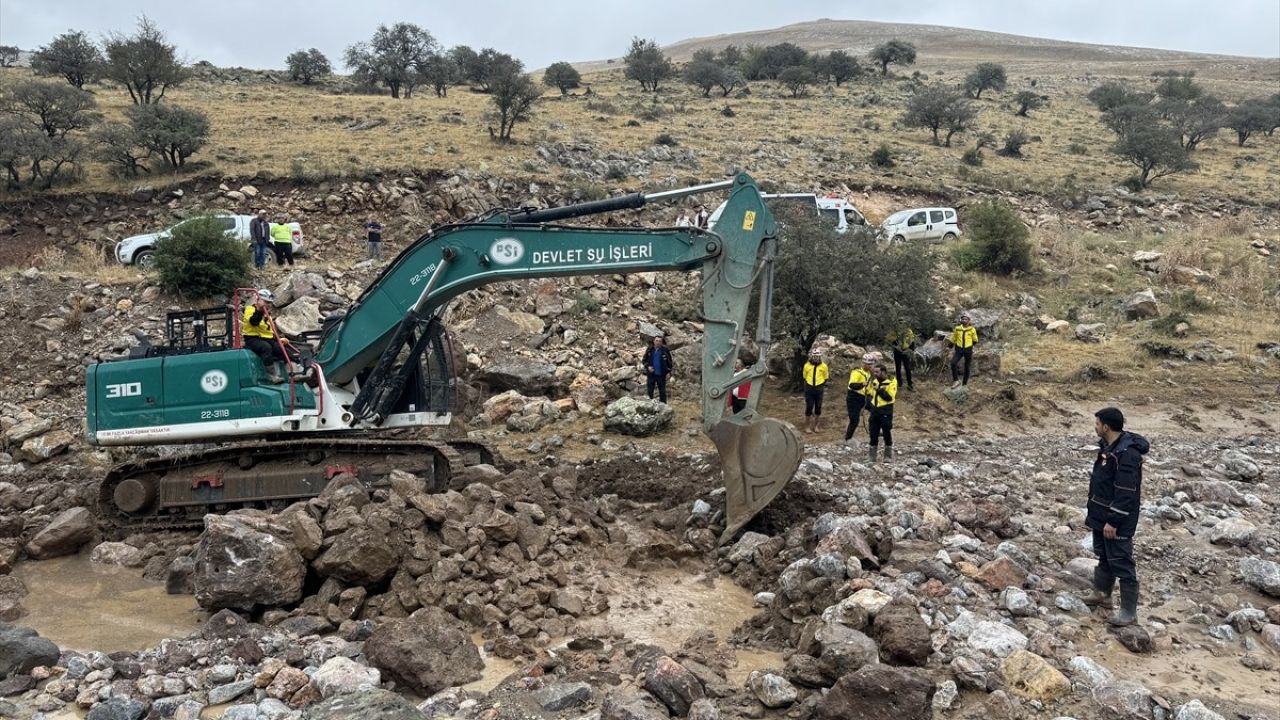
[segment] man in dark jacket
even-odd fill
[[[274,251],[270,231],[270,224],[265,210],[259,210],[257,216],[250,221],[249,229],[252,242],[255,268],[260,270],[265,268],[269,254]]]
[[[1099,438],[1099,450],[1091,473],[1086,524],[1093,532],[1093,549],[1099,563],[1095,569],[1093,591],[1084,601],[1091,605],[1109,604],[1115,582],[1119,581],[1121,601],[1120,610],[1109,619],[1110,624],[1118,626],[1130,625],[1136,621],[1139,586],[1133,554],[1133,537],[1137,526],[1140,504],[1143,457],[1150,448],[1149,442],[1141,435],[1123,430],[1125,419],[1119,408],[1107,407],[1095,413],[1095,430]]]
[[[665,404],[667,400],[666,386],[667,380],[673,369],[672,355],[669,349],[665,347],[663,336],[657,336],[653,338],[652,345],[645,351],[642,362],[647,376],[647,394],[649,399],[653,399],[655,387],[657,388],[660,402]]]

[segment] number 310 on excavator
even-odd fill
[[[479,286],[506,280],[651,271],[701,271],[704,332],[701,399],[703,427],[719,451],[727,497],[725,542],[771,501],[797,471],[803,448],[794,427],[756,413],[760,392],[751,392],[744,412],[727,415],[725,397],[734,386],[765,375],[764,358],[772,341],[769,328],[777,225],[752,179],[744,173],[733,180],[645,195],[640,193],[557,208],[494,210],[478,218],[433,229],[402,252],[340,317],[300,343],[302,352],[286,384],[271,384],[259,356],[244,348],[240,330],[241,297],[237,292],[231,308],[170,314],[168,345],[149,348],[138,357],[94,364],[87,369],[87,439],[99,447],[237,441],[211,450],[127,462],[111,470],[99,489],[100,514],[106,524],[117,529],[196,527],[205,513],[247,506],[278,506],[316,495],[338,473],[354,472],[369,484],[383,483],[394,469],[408,470],[424,478],[429,490],[442,491],[471,464],[501,462],[485,444],[467,440],[431,441],[382,439],[379,430],[449,425],[456,385],[448,338],[441,319],[450,299]],[[692,228],[588,227],[558,224],[564,220],[724,189],[730,193],[714,231]],[[743,341],[750,299],[759,293],[756,335],[761,360],[740,372],[733,369]]]

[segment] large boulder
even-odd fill
[[[977,331],[980,343],[988,343],[1000,339],[1002,335],[1001,322],[1005,313],[999,310],[990,308],[974,308],[967,311],[973,325]]]
[[[197,602],[206,609],[236,608],[249,611],[258,605],[287,605],[300,601],[306,574],[306,563],[293,543],[280,539],[289,535],[287,529],[263,518],[238,515],[223,516],[210,514],[205,516],[205,528],[197,548],[194,583]]]
[[[308,296],[299,298],[273,316],[278,330],[285,336],[298,336],[307,331],[316,329],[320,327],[322,318],[318,298]]]
[[[12,575],[0,575],[0,621],[14,621],[20,618],[25,612],[22,602],[29,592],[20,578]]]
[[[524,395],[531,396],[550,394],[557,384],[555,375],[556,365],[522,358],[510,358],[494,363],[479,371],[476,380],[488,384],[493,391],[515,390]]]
[[[1001,662],[1000,672],[1006,686],[1012,692],[1025,698],[1047,704],[1052,703],[1071,690],[1071,683],[1065,676],[1040,656],[1024,650],[1016,650]]]
[[[1157,317],[1161,314],[1154,293],[1150,288],[1133,294],[1123,302],[1123,308],[1126,318],[1132,320],[1139,320]]]
[[[19,674],[28,674],[34,668],[40,666],[52,667],[58,663],[60,651],[54,643],[45,638],[40,637],[34,629],[0,622],[0,680]]]
[[[1272,597],[1280,597],[1280,563],[1264,559],[1260,557],[1246,557],[1239,560],[1238,569],[1242,579],[1245,583]]]
[[[604,430],[612,432],[641,437],[655,434],[669,427],[675,414],[670,406],[655,400],[639,399],[631,397],[624,397],[606,406],[604,414]]]
[[[408,618],[387,622],[378,627],[365,642],[364,651],[371,665],[379,669],[387,676],[423,696],[429,696],[445,688],[474,681],[481,677],[484,665],[476,646],[458,621],[437,608],[421,609]]]
[[[274,291],[275,303],[276,307],[285,309],[300,298],[308,298],[317,299],[326,295],[329,291],[326,281],[320,274],[308,272],[290,272],[284,280]]]
[[[363,585],[375,584],[389,577],[398,565],[399,557],[395,547],[384,533],[366,526],[349,529],[341,535],[314,561],[313,566],[321,577],[332,577],[350,584]]]
[[[881,659],[890,664],[923,667],[932,651],[930,631],[916,608],[908,604],[890,604],[881,609],[875,616],[872,627],[872,636],[878,645]]]
[[[357,718],[361,720],[427,720],[427,716],[417,709],[415,705],[397,693],[382,689],[370,689],[354,693],[336,695],[306,709],[301,716],[306,720],[351,720]]]
[[[693,702],[705,697],[705,690],[701,681],[689,670],[671,658],[665,655],[658,658],[645,675],[643,687],[660,700],[677,716],[682,717],[687,715]]]
[[[936,687],[924,671],[911,668],[900,668],[881,665],[868,665],[841,678],[816,705],[814,717],[818,720],[882,720],[889,717],[895,720],[930,720],[933,716],[932,700]]]
[[[588,373],[579,373],[571,383],[569,389],[570,396],[574,401],[577,409],[583,413],[590,414],[605,407],[608,399],[604,384],[596,375]]]
[[[75,436],[64,430],[56,429],[35,437],[30,438],[23,442],[18,454],[20,458],[36,463],[42,462],[64,451],[72,445],[75,440]]]
[[[38,561],[73,554],[92,539],[95,529],[93,516],[87,508],[77,507],[64,511],[58,515],[27,544],[26,549],[29,556]]]

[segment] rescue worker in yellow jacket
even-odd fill
[[[859,425],[863,408],[866,406],[867,387],[872,379],[872,368],[874,361],[874,356],[868,352],[862,356],[862,364],[851,371],[848,384],[848,392],[846,398],[846,405],[849,421],[845,435],[845,445],[849,444]]]
[[[293,267],[294,263],[292,235],[292,230],[286,223],[271,224],[270,231],[273,242],[277,265],[283,267],[287,260],[288,266]]]
[[[950,365],[953,381],[952,388],[967,384],[969,380],[973,351],[978,341],[978,332],[971,322],[971,317],[967,313],[962,315],[960,324],[956,325],[948,341],[954,349],[952,360]],[[963,374],[961,376],[960,365],[963,361]]]
[[[829,366],[823,361],[820,350],[815,349],[810,352],[809,358],[802,369],[802,378],[804,385],[804,392],[806,427],[805,433],[817,433],[820,426],[825,388],[829,373]]]
[[[890,374],[885,364],[879,364],[874,367],[867,401],[869,409],[868,425],[870,433],[869,462],[876,462],[879,439],[883,436],[885,447],[884,458],[886,462],[893,461],[893,440],[892,435],[893,413],[898,386],[895,377]]]
[[[913,354],[917,341],[917,334],[910,328],[904,327],[889,333],[886,339],[892,350],[895,369],[895,376],[899,388],[904,387],[903,382],[905,372],[905,387],[909,390],[914,390],[912,378],[912,364]]]
[[[285,363],[286,359],[280,342],[276,338],[270,316],[270,307],[274,301],[273,293],[265,288],[257,291],[253,303],[246,306],[243,313],[241,332],[245,348],[257,354],[266,368],[268,380],[275,385],[284,382],[283,374],[277,370],[276,365]]]

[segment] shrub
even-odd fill
[[[966,151],[961,157],[961,161],[967,165],[972,166],[981,166],[984,161],[983,155],[979,147],[975,147]]]
[[[1021,130],[1014,130],[1005,135],[1003,146],[998,152],[1002,156],[1019,158],[1023,157],[1021,150],[1024,145],[1029,142],[1029,138],[1027,134]]]
[[[1174,310],[1161,317],[1154,319],[1150,323],[1152,329],[1165,335],[1171,336],[1175,336],[1175,329],[1179,324],[1184,323],[1190,324],[1190,318],[1182,312]]]
[[[307,85],[332,73],[332,68],[328,59],[319,49],[312,48],[305,50],[298,50],[287,56],[286,63],[291,80]]]
[[[1067,152],[1072,155],[1083,156],[1088,154],[1088,150],[1086,146],[1078,142],[1072,142],[1067,148]]]
[[[633,118],[628,120],[624,123],[624,127],[641,127],[642,123],[638,120]]]
[[[618,164],[611,164],[605,174],[606,179],[614,181],[622,181],[627,179],[629,174],[625,166]]]
[[[654,143],[657,145],[672,147],[678,146],[679,142],[669,133],[661,133],[655,138]]]
[[[602,306],[601,302],[589,293],[585,291],[580,291],[576,296],[572,311],[576,315],[583,315],[592,314],[598,312]]]
[[[170,236],[160,239],[156,244],[154,264],[161,287],[166,292],[188,298],[204,298],[233,292],[236,288],[247,285],[249,278],[248,254],[243,244],[224,231],[221,222],[215,218],[201,217],[186,221],[174,228]]]
[[[893,167],[894,163],[892,152],[890,148],[886,144],[882,144],[874,150],[871,155],[871,161],[873,165],[884,168]]]
[[[969,241],[957,247],[954,256],[961,268],[1003,275],[1029,271],[1032,266],[1031,245],[1029,241],[1029,231],[1015,210],[1003,201],[993,199],[980,202],[966,213]]]
[[[725,117],[732,117],[736,116],[736,112],[732,108],[731,106],[726,105],[720,112],[721,115]]]

